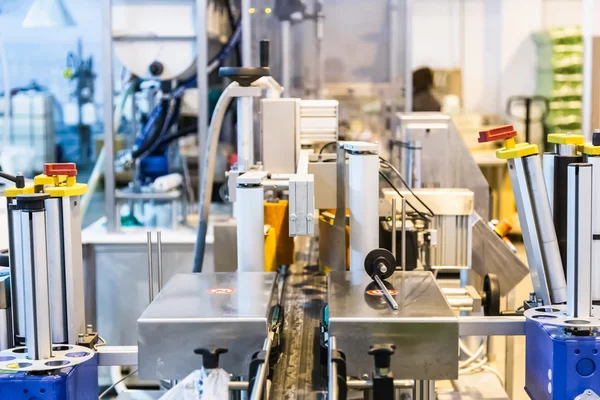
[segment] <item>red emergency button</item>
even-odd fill
[[[44,165],[44,175],[49,176],[77,176],[77,168],[75,163],[48,163]]]
[[[479,131],[479,137],[478,142],[482,143],[500,140],[504,140],[512,138],[518,135],[512,124],[505,126],[485,131]]]

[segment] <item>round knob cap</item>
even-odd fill
[[[159,76],[164,72],[164,68],[163,64],[157,61],[154,61],[149,67],[149,71],[151,75],[155,76]]]

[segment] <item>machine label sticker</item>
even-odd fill
[[[214,289],[209,289],[208,292],[210,294],[225,295],[229,295],[235,293],[236,290],[231,288],[212,288]]]
[[[370,290],[366,293],[372,296],[383,296],[384,294],[385,293],[381,290],[377,289],[378,290]],[[389,295],[396,295],[398,292],[396,290],[392,289],[387,291],[391,294]]]

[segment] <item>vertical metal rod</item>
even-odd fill
[[[162,238],[161,231],[157,231],[157,248],[158,266],[157,271],[158,287],[158,291],[159,293],[162,289],[163,285],[162,264]]]
[[[404,23],[405,33],[404,38],[405,50],[404,81],[405,93],[404,112],[412,112],[413,106],[413,98],[412,63],[412,38],[413,34],[412,30],[413,8],[412,6],[413,0],[405,0],[405,11],[404,15],[405,19]]]
[[[104,40],[103,45],[103,62],[104,66],[103,70],[104,92],[104,152],[105,156],[104,175],[105,198],[106,224],[108,232],[115,232],[117,228],[116,220],[118,213],[116,209],[115,188],[114,158],[113,113],[114,104],[113,97],[113,50],[112,27],[112,0],[103,0],[103,36]]]
[[[281,38],[282,60],[282,85],[284,89],[283,97],[291,97],[291,71],[292,67],[291,62],[291,20],[285,20],[280,23],[281,31]]]
[[[325,84],[325,77],[324,54],[323,50],[324,34],[324,21],[323,0],[315,0],[314,6],[315,20],[315,47],[317,64],[316,85],[316,99],[323,99],[323,88]]]
[[[594,65],[594,35],[596,28],[596,20],[598,13],[598,8],[597,1],[593,0],[584,0],[582,9],[583,13],[582,18],[583,48],[583,78],[582,111],[582,131],[585,136],[586,142],[591,140],[592,127],[593,91],[593,87],[594,69],[599,67]]]
[[[332,361],[332,353],[336,348],[336,339],[333,335],[329,337],[328,354],[329,375],[328,390],[328,400],[339,400],[339,390],[337,376],[337,364]]]
[[[406,199],[402,198],[402,226],[401,241],[402,239],[401,248],[401,262],[402,270],[406,272],[406,224],[407,220],[406,211]]]
[[[399,59],[399,46],[400,40],[399,27],[401,26],[400,19],[401,12],[400,7],[399,0],[389,0],[390,13],[389,44],[389,65],[390,95],[391,107],[390,111],[391,131],[391,137],[395,137],[397,128],[397,120],[396,115],[398,108],[397,106],[400,93],[399,86],[399,75],[398,71]]]
[[[396,218],[397,214],[397,201],[395,197],[394,197],[391,202],[392,206],[391,215],[391,251],[395,258],[397,259],[397,246],[396,242],[397,238],[396,232],[397,226],[397,222]],[[396,267],[397,263],[396,261],[396,265],[393,267]]]
[[[198,100],[199,105],[198,110],[198,170],[199,182],[203,181],[205,172],[203,166],[207,165],[204,159],[205,150],[207,145],[208,127],[209,122],[208,111],[208,107],[205,106],[207,101],[208,85],[207,66],[208,62],[208,42],[206,25],[207,19],[207,0],[196,0],[197,52],[197,78]],[[198,202],[202,202],[202,185],[198,185]],[[245,10],[241,10],[243,15]],[[197,209],[200,210],[200,204]]]
[[[592,251],[592,164],[577,163],[568,166],[568,220],[567,271],[568,275],[567,284],[567,313],[573,317],[590,317],[592,304],[592,269],[591,265]]]
[[[242,67],[252,67],[252,23],[251,19],[252,15],[250,12],[251,4],[251,0],[241,0],[241,12],[242,34]]]
[[[154,281],[153,276],[152,253],[153,252],[152,245],[152,235],[149,230],[147,233],[147,240],[148,262],[148,279],[149,299],[149,303],[153,303],[152,302],[154,298],[153,281]]]

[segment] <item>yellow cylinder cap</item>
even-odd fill
[[[576,135],[568,133],[560,133],[556,134],[548,134],[548,142],[550,143],[564,145],[583,145],[585,140],[584,135]]]

